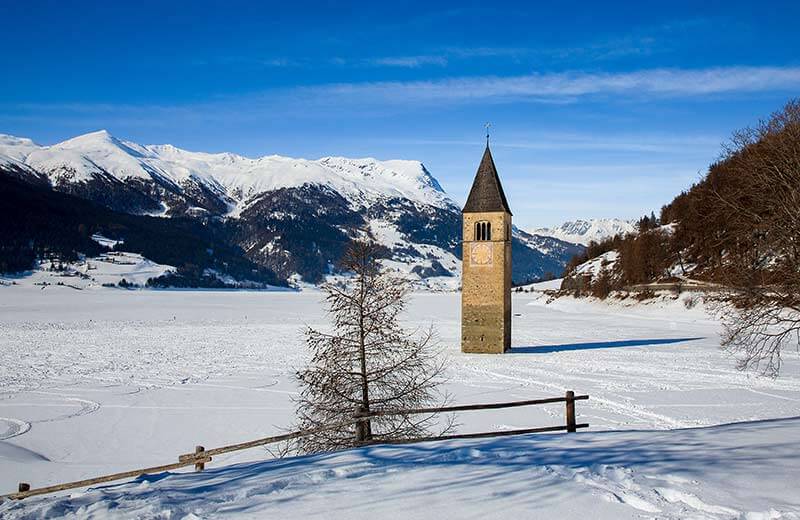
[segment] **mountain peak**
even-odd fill
[[[71,148],[95,144],[112,144],[117,145],[122,143],[114,137],[106,129],[100,130],[80,135],[56,144],[54,147],[63,148]]]
[[[27,138],[14,136],[14,135],[0,133],[0,145],[33,146],[39,147],[33,140]]]
[[[609,237],[620,234],[635,232],[635,226],[631,223],[625,220],[609,218],[596,218],[588,220],[580,219],[565,222],[559,226],[552,228],[538,228],[531,232],[536,235],[553,237],[564,241],[583,245],[587,245],[592,241],[597,242]]]
[[[28,155],[42,147],[30,139],[15,136],[7,134],[0,134],[0,156],[11,159],[16,162],[24,162]],[[1,163],[9,162],[6,160],[0,160]]]

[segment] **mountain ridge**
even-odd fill
[[[393,196],[441,207],[455,204],[421,162],[405,160],[380,160],[369,157],[356,159],[328,156],[313,160],[273,155],[251,158],[229,152],[213,153],[188,151],[168,144],[144,145],[116,138],[105,129],[81,135],[49,146],[38,145],[29,139],[6,135],[0,135],[0,153],[48,175],[53,183],[90,181],[105,172],[122,183],[131,179],[152,180],[177,189],[200,187],[216,192],[234,206],[225,211],[219,207],[203,208],[222,215],[243,210],[252,195],[281,188],[298,187],[308,182],[328,185],[347,196],[355,205],[369,203],[382,196]]]
[[[598,242],[619,234],[633,233],[637,230],[633,222],[614,218],[593,218],[588,220],[578,219],[571,221],[567,221],[558,226],[551,228],[541,228],[533,229],[530,233],[535,235],[553,237],[568,242],[584,246],[588,246],[591,241]]]
[[[118,138],[103,130],[75,137],[49,146],[42,146],[29,139],[0,134],[0,170],[19,179],[97,203],[112,210],[129,214],[192,219],[204,222],[223,221],[228,243],[240,249],[248,260],[273,271],[279,279],[317,283],[337,271],[337,262],[349,241],[372,237],[385,247],[385,263],[429,288],[457,288],[460,283],[461,209],[420,161],[328,156],[313,160],[267,155],[253,159],[228,152],[212,153],[187,151],[168,144],[144,145]],[[515,262],[514,280],[519,283],[560,274],[569,259],[582,248],[550,237],[537,237],[515,228],[513,234]]]

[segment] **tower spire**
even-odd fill
[[[505,195],[489,147],[487,138],[487,145],[473,182],[473,184],[462,212],[466,213],[487,212],[505,212],[511,214],[509,206]]]

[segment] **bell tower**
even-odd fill
[[[462,265],[462,304],[461,351],[467,353],[502,353],[511,348],[511,229],[512,216],[489,148],[487,135],[487,144],[466,203],[462,211],[463,260]]]

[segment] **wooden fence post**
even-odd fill
[[[196,463],[195,464],[195,471],[203,471],[205,467],[205,463],[203,462],[198,462]],[[202,454],[205,450],[206,449],[202,446],[198,445],[195,449],[195,454]]]
[[[566,420],[567,432],[576,432],[575,400],[574,398],[575,396],[574,391],[566,391]]]
[[[20,482],[18,486],[18,492],[25,492],[29,491],[31,487],[29,483],[21,482]]]

